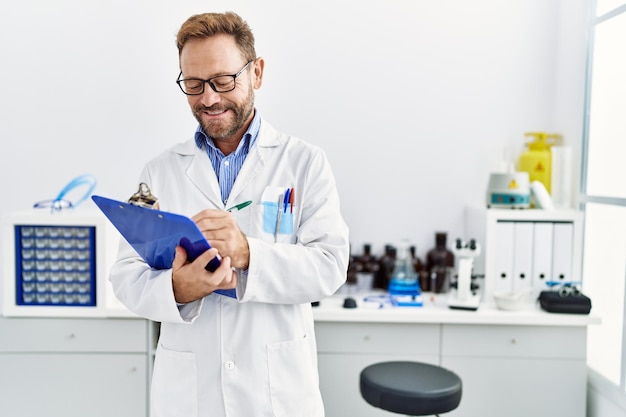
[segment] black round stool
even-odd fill
[[[406,361],[394,361],[373,364],[363,369],[360,374],[360,391],[364,400],[371,405],[391,412],[414,416],[436,415],[448,412],[458,407],[462,394],[462,383],[460,378],[454,373],[444,368],[426,363]]]

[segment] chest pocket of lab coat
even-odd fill
[[[295,243],[295,236],[294,232],[295,206],[290,204],[278,203],[278,194],[287,187],[275,187],[271,186],[265,188],[260,203],[253,205],[250,218],[248,234],[267,242]]]
[[[263,211],[263,231],[266,233],[282,235],[293,233],[293,214],[288,207],[286,210],[282,204],[280,205],[276,202],[272,202],[262,201]]]

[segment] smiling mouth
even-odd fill
[[[213,110],[205,109],[201,111],[202,113],[207,115],[210,116],[217,116],[223,114],[227,112],[227,109]]]

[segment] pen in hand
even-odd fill
[[[236,205],[226,210],[229,212],[230,212],[234,210],[238,210],[237,211],[241,210],[246,207],[252,204],[252,201],[250,200]]]

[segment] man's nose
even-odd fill
[[[200,101],[204,106],[209,107],[213,104],[217,103],[221,101],[221,94],[214,91],[209,84],[205,84],[204,92],[200,96]]]

